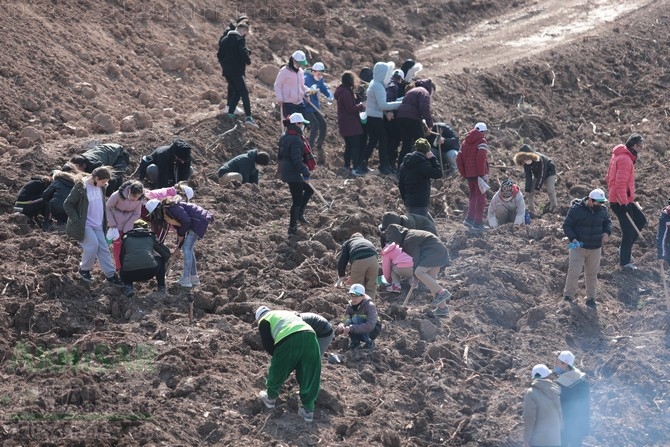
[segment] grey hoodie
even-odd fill
[[[386,91],[384,83],[384,79],[391,68],[390,65],[384,62],[379,62],[374,65],[373,72],[373,79],[368,86],[367,93],[366,111],[368,117],[382,118],[384,112],[398,109],[403,101],[386,102]]]

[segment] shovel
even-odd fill
[[[326,201],[324,197],[322,195],[315,187],[312,182],[313,181],[309,181],[307,182],[306,182],[314,192],[325,205],[328,209],[331,209],[334,202],[334,198],[330,203]]]
[[[412,285],[409,290],[403,303],[403,307],[406,307],[412,296],[415,290],[418,286],[419,285]]]

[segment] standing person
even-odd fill
[[[158,241],[155,234],[149,230],[147,222],[138,218],[133,224],[133,228],[125,233],[122,239],[122,246],[120,255],[121,261],[120,277],[124,284],[124,292],[127,297],[135,296],[134,282],[148,280],[152,278],[157,278],[157,291],[164,294],[166,290],[165,284],[166,266],[171,256],[170,250],[164,245]]]
[[[525,206],[523,196],[518,185],[508,179],[503,181],[499,189],[492,198],[489,205],[487,215],[488,223],[490,228],[495,228],[503,224],[512,223],[516,225],[525,225]]]
[[[560,387],[560,402],[563,418],[563,428],[561,438],[563,447],[581,447],[583,439],[590,433],[590,387],[587,376],[574,366],[575,356],[571,351],[562,351],[556,356],[554,372],[559,376],[556,382]]]
[[[195,246],[196,242],[204,237],[209,224],[213,219],[213,214],[197,205],[172,198],[161,201],[154,199],[149,200],[145,205],[153,224],[154,220],[161,226],[171,225],[177,229],[177,247],[182,249],[183,259],[183,273],[177,283],[183,287],[188,288],[199,285],[200,281],[196,267]]]
[[[258,328],[264,349],[272,356],[266,381],[266,390],[259,392],[259,397],[267,408],[274,408],[282,385],[294,370],[300,389],[300,398],[302,405],[298,412],[305,422],[312,422],[314,415],[314,406],[320,389],[321,361],[320,350],[314,330],[296,312],[277,310],[272,311],[266,306],[261,306],[256,310],[255,318],[258,323]]]
[[[306,312],[299,314],[303,321],[310,325],[315,332],[321,356],[323,356],[327,350],[334,336],[334,331],[331,323],[324,317],[315,313]]]
[[[638,157],[638,152],[642,149],[644,140],[640,134],[632,134],[624,145],[620,144],[614,147],[607,174],[606,179],[611,209],[618,218],[622,234],[621,245],[619,249],[620,265],[623,269],[634,270],[638,269],[631,261],[632,246],[639,236],[635,227],[640,231],[645,227],[647,221],[639,206],[635,202],[635,178],[634,165]],[[635,226],[630,222],[631,218]]]
[[[363,237],[361,233],[355,232],[348,240],[343,243],[340,255],[338,261],[338,279],[335,286],[341,288],[344,284],[347,264],[351,263],[350,272],[350,277],[351,283],[364,284],[366,292],[369,296],[376,297],[378,270],[379,272],[378,255],[377,250],[371,242]]]
[[[402,140],[402,148],[398,157],[399,163],[411,151],[415,141],[425,136],[424,122],[428,129],[432,128],[434,124],[431,111],[431,97],[435,92],[436,88],[430,79],[422,79],[410,84],[409,88],[402,99],[402,103],[397,112],[397,124]]]
[[[331,101],[334,99],[333,95],[324,80],[324,75],[326,68],[322,62],[317,62],[312,67],[310,72],[305,72],[304,77],[305,86],[309,88],[309,93],[306,97],[308,101],[306,105],[305,117],[311,122],[309,139],[310,147],[314,148],[317,155],[317,162],[320,164],[325,164],[325,154],[323,146],[327,131],[327,123],[321,110],[319,99],[319,92]]]
[[[304,100],[307,89],[305,86],[304,72],[302,67],[307,65],[306,54],[302,51],[298,50],[293,53],[286,64],[279,71],[274,84],[274,90],[277,102],[280,108],[282,120],[294,113],[305,113],[306,110]]]
[[[602,245],[608,241],[612,230],[612,223],[608,214],[607,208],[603,205],[606,201],[604,192],[600,189],[596,189],[590,192],[589,196],[575,202],[569,210],[563,224],[563,230],[570,242],[569,266],[564,289],[564,301],[573,301],[577,289],[579,277],[583,268],[587,295],[586,306],[596,308],[597,275],[599,271]]]
[[[349,302],[345,310],[343,322],[338,325],[337,329],[338,333],[349,336],[350,342],[350,349],[356,349],[360,347],[362,342],[365,349],[375,349],[374,341],[381,331],[381,324],[378,318],[378,313],[375,305],[371,298],[365,293],[366,291],[362,284],[352,284],[349,290]]]
[[[99,144],[93,147],[82,154],[73,156],[69,162],[77,166],[78,170],[87,173],[91,173],[96,168],[104,166],[108,166],[112,168],[112,176],[107,189],[107,193],[110,194],[117,190],[124,180],[124,175],[128,169],[130,158],[128,153],[123,146],[113,143]]]
[[[489,176],[488,147],[485,135],[488,129],[486,123],[480,122],[475,125],[474,129],[469,132],[462,144],[456,160],[459,173],[468,181],[469,193],[468,215],[463,223],[468,227],[478,230],[483,230],[483,215],[486,204],[486,197],[485,192],[480,189],[479,182],[479,178],[488,183]]]
[[[67,219],[67,215],[63,207],[65,200],[73,188],[76,178],[75,169],[71,164],[67,163],[61,169],[53,171],[52,182],[44,192],[42,196],[47,203],[50,211],[54,219],[60,224],[66,223]]]
[[[368,142],[361,159],[361,163],[356,169],[357,175],[365,175],[368,171],[368,161],[374,150],[379,145],[379,170],[380,174],[393,174],[393,169],[389,157],[388,138],[383,120],[385,112],[395,110],[400,107],[401,101],[388,102],[387,99],[384,79],[390,75],[394,67],[393,63],[378,62],[374,65],[373,72],[373,78],[368,87],[367,92],[367,100],[366,104],[367,122]]]
[[[657,235],[657,250],[659,265],[664,268],[663,262],[670,263],[670,198],[667,205],[660,213]]]
[[[135,221],[141,217],[142,203],[141,199],[144,197],[144,189],[141,182],[134,180],[129,180],[121,185],[118,190],[113,193],[106,202],[107,222],[108,229],[106,234],[106,238],[112,241],[112,249],[117,272],[121,267],[121,252],[122,238],[125,233],[133,229]]]
[[[424,138],[418,138],[414,144],[414,152],[408,153],[403,160],[399,172],[399,186],[400,194],[408,213],[424,216],[432,221],[432,217],[429,212],[431,184],[431,179],[441,179],[443,174],[438,162],[431,150],[430,143]]]
[[[288,232],[289,236],[297,233],[297,221],[307,225],[310,224],[305,217],[305,209],[314,192],[309,184],[310,178],[310,171],[316,168],[308,141],[303,134],[305,125],[310,123],[299,113],[294,113],[282,122],[286,127],[286,133],[279,139],[279,146],[278,157],[281,180],[287,183],[291,192],[292,204],[290,211],[289,227]]]
[[[388,153],[392,171],[396,172],[399,164],[396,160],[403,161],[398,159],[398,147],[401,141],[401,135],[397,125],[396,116],[397,118],[397,110],[384,112],[384,123],[388,139]],[[393,102],[402,99],[405,93],[405,87],[404,74],[401,70],[397,69],[392,72],[391,80],[386,87],[387,102]]]
[[[189,180],[193,172],[191,165],[191,154],[192,148],[188,143],[180,139],[175,139],[170,146],[163,146],[159,147],[150,154],[142,157],[138,170],[139,176],[139,180],[147,179],[151,184],[152,189],[164,188],[172,186],[180,182]]]
[[[220,38],[217,57],[222,69],[222,73],[226,80],[228,85],[227,92],[228,118],[232,120],[236,117],[235,112],[237,104],[242,100],[245,116],[246,114],[245,124],[257,128],[258,126],[254,121],[252,117],[250,100],[245,78],[246,72],[246,66],[251,64],[250,51],[246,45],[246,37],[249,31],[249,24],[245,19],[237,23],[234,30],[227,30],[226,34]]]
[[[267,152],[251,149],[245,153],[237,156],[226,162],[218,171],[219,183],[225,185],[234,180],[243,183],[252,183],[258,185],[260,173],[256,165],[267,166],[270,162],[270,157]]]
[[[390,243],[383,248],[381,253],[382,265],[382,270],[384,278],[389,285],[386,289],[386,292],[401,293],[402,289],[401,284],[402,279],[413,279],[413,261],[411,257],[404,252],[400,246],[395,243]]]
[[[545,364],[538,364],[533,367],[531,374],[532,382],[531,387],[527,389],[524,396],[523,409],[524,431],[524,447],[561,447],[561,430],[563,422],[560,399],[561,389],[557,384],[547,378],[552,372]]]
[[[450,263],[447,248],[438,237],[429,232],[404,228],[396,224],[390,224],[385,233],[385,238],[388,243],[395,243],[401,247],[403,251],[411,257],[413,261],[414,276],[429,289],[433,297],[431,304],[435,316],[448,316],[448,309],[446,303],[452,295],[437,282],[436,278],[441,268]],[[412,287],[416,286],[413,281]]]
[[[74,186],[64,203],[64,209],[68,217],[66,228],[66,234],[80,242],[82,247],[82,258],[80,263],[79,272],[81,279],[87,283],[91,283],[93,279],[90,272],[97,259],[109,283],[118,287],[123,287],[123,283],[116,274],[115,266],[105,237],[106,227],[105,189],[111,178],[111,169],[103,166],[94,169],[90,175],[80,174],[76,177],[76,181]]]
[[[520,166],[523,166],[525,175],[525,188],[526,196],[530,213],[535,214],[535,194],[541,190],[542,186],[546,183],[547,191],[550,201],[549,205],[543,212],[551,213],[555,211],[557,207],[557,199],[555,187],[556,177],[556,166],[550,158],[540,153],[535,151],[528,145],[524,144],[514,156],[514,163]]]
[[[350,71],[346,71],[342,74],[341,83],[337,88],[334,95],[337,105],[337,119],[339,131],[345,142],[344,159],[344,171],[348,173],[360,164],[362,135],[363,135],[363,128],[361,123],[359,114],[364,108],[364,104],[358,101],[355,95],[356,86],[354,74]]]

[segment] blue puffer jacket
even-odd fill
[[[583,243],[583,247],[587,249],[594,249],[602,247],[602,235],[605,234],[611,235],[612,229],[612,223],[609,217],[607,208],[604,205],[599,208],[592,208],[588,206],[588,197],[575,202],[569,210],[563,224],[563,231],[570,241],[576,240]]]
[[[332,99],[333,95],[322,77],[319,81],[314,80],[312,73],[306,72],[304,76],[305,82],[305,87],[310,88],[315,85],[316,85],[321,93],[326,97]],[[315,108],[320,109],[319,94],[314,94],[312,95],[308,95],[309,99],[314,106],[313,108],[309,103],[305,102],[306,108],[306,113],[314,113],[316,112]]]

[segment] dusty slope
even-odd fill
[[[74,279],[80,249],[59,232],[44,234],[30,228],[21,217],[2,215],[2,283],[0,433],[6,445],[389,445],[519,446],[521,397],[530,367],[566,346],[579,354],[580,366],[593,377],[593,446],[668,445],[666,307],[655,266],[654,233],[655,215],[670,194],[666,179],[668,118],[668,16],[658,6],[622,16],[619,23],[602,25],[568,47],[559,47],[513,66],[441,76],[435,113],[464,132],[478,119],[491,123],[494,164],[509,165],[513,150],[526,141],[553,157],[559,165],[561,213],[536,220],[530,228],[503,228],[473,239],[464,233],[459,222],[465,199],[465,186],[456,179],[437,180],[432,212],[454,259],[444,279],[455,296],[450,317],[440,321],[425,315],[426,297],[416,296],[407,312],[399,307],[404,296],[377,298],[386,328],[374,353],[345,354],[345,365],[325,365],[315,424],[307,428],[297,416],[296,386],[288,387],[279,408],[269,413],[253,396],[262,387],[267,360],[251,322],[253,309],[260,304],[317,312],[335,320],[345,307],[342,292],[333,289],[337,246],[355,230],[376,239],[375,226],[384,210],[401,209],[392,180],[373,176],[353,181],[336,177],[341,143],[333,133],[328,167],[319,174],[319,186],[336,207],[327,212],[315,201],[309,212],[313,225],[288,244],[285,237],[287,189],[266,172],[260,195],[246,186],[226,190],[198,175],[197,202],[216,212],[217,220],[197,251],[205,282],[189,297],[172,287],[168,300],[159,299],[146,284],[132,302],[98,283],[88,290]],[[274,148],[276,137],[269,90],[253,79],[253,96],[262,127],[259,131],[235,131],[221,141],[216,137],[231,126],[216,118],[219,103],[213,92],[224,91],[212,53],[222,22],[200,2],[189,14],[162,3],[106,3],[57,8],[40,3],[1,18],[3,29],[11,31],[2,61],[4,162],[0,203],[8,213],[15,193],[31,172],[48,171],[90,139],[114,140],[135,148],[136,156],[178,134],[195,144],[197,164],[210,173],[251,138],[263,148]],[[375,57],[397,60],[449,30],[465,31],[472,14],[463,1],[442,6],[421,4],[416,18],[390,20],[384,3],[327,3],[329,14],[293,14],[279,6],[272,14],[247,3],[247,12],[256,11],[254,54],[267,64],[284,57],[298,42],[318,48],[336,69],[373,63]],[[604,255],[598,314],[559,302],[568,259],[559,224],[570,200],[601,184],[610,148],[635,130],[646,134],[649,143],[637,166],[639,196],[652,225],[633,252],[643,269],[628,275],[619,271],[613,255],[618,233]],[[151,115],[153,127],[115,136],[94,133],[93,118],[103,111],[118,120],[131,113]],[[537,9],[536,3],[476,2],[482,16]],[[43,144],[16,148],[28,123],[43,133]],[[287,16],[314,35],[277,27]],[[361,17],[370,25],[356,42],[340,38],[362,28]],[[510,167],[499,171],[496,180],[521,173]],[[405,29],[418,37],[401,45]],[[188,318],[189,298],[194,302],[194,322]],[[435,34],[414,32],[417,22]],[[332,349],[342,351],[347,342],[336,340]],[[26,51],[27,41],[40,43],[35,51]]]

